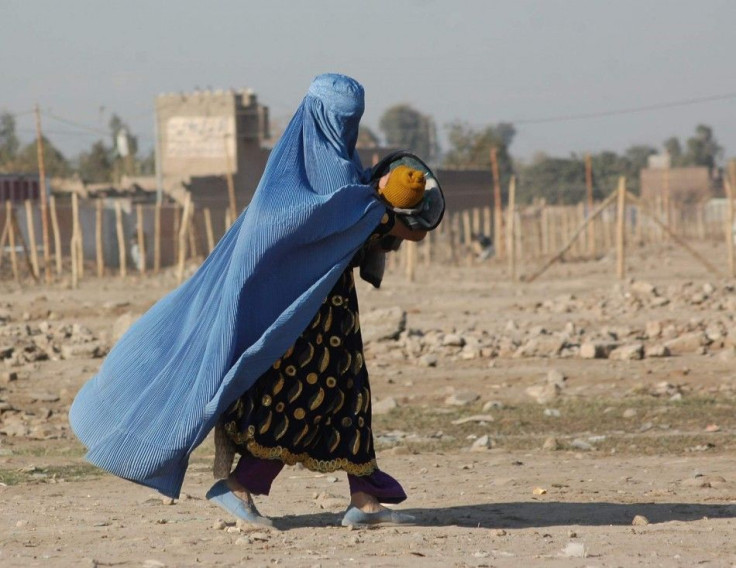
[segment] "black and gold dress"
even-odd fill
[[[372,478],[372,483],[399,485],[396,481],[377,469],[371,426],[371,391],[364,359],[357,298],[353,270],[361,256],[359,252],[326,297],[314,318],[292,347],[259,378],[252,388],[234,403],[223,419],[225,431],[249,464],[254,462],[252,458],[281,461],[280,465],[301,463],[310,470],[321,472],[345,471],[352,477],[381,476]],[[375,242],[390,231],[395,221],[394,213],[388,211],[370,237],[366,246]],[[240,463],[236,471],[243,469]]]

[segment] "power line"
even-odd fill
[[[647,105],[614,110],[566,115],[562,115],[542,118],[522,119],[518,119],[510,121],[513,125],[535,124],[581,120],[645,112],[698,104],[716,101],[729,100],[736,99],[736,93],[727,93],[725,94],[715,95]]]

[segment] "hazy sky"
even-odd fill
[[[699,104],[582,120],[520,124],[511,150],[516,157],[529,158],[538,150],[554,155],[608,149],[620,151],[635,143],[658,145],[669,136],[689,137],[698,123],[711,124],[728,157],[736,154],[736,0],[507,0],[400,0],[363,2],[339,0],[122,1],[100,0],[0,0],[0,110],[22,113],[38,102],[44,110],[66,119],[104,130],[112,111],[128,122],[144,147],[152,146],[153,102],[157,93],[207,88],[252,87],[277,121],[289,119],[316,73],[335,71],[352,75],[366,86],[366,124],[376,130],[380,115],[390,105],[405,102],[434,117],[441,134],[448,123],[458,119],[479,127],[492,123],[611,111],[721,95],[731,98]],[[89,146],[97,135],[45,118],[47,135],[69,156]],[[17,118],[24,142],[33,139],[31,114]]]

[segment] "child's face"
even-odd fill
[[[379,189],[383,189],[386,187],[391,171],[380,178],[379,181],[378,185]]]

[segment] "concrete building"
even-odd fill
[[[199,91],[192,93],[159,95],[156,100],[157,154],[159,173],[164,191],[181,201],[185,190],[191,192],[194,203],[198,206],[211,206],[227,204],[227,172],[232,174],[239,211],[250,200],[267,161],[268,151],[261,145],[269,136],[269,123],[268,108],[260,104],[254,92],[248,89],[240,91]]]
[[[648,166],[640,171],[640,178],[641,196],[645,199],[652,201],[659,198],[664,198],[668,191],[671,202],[682,203],[695,203],[702,202],[719,194],[721,189],[721,180],[713,175],[710,169],[703,166],[681,167],[670,167],[671,162],[669,154],[650,155]]]

